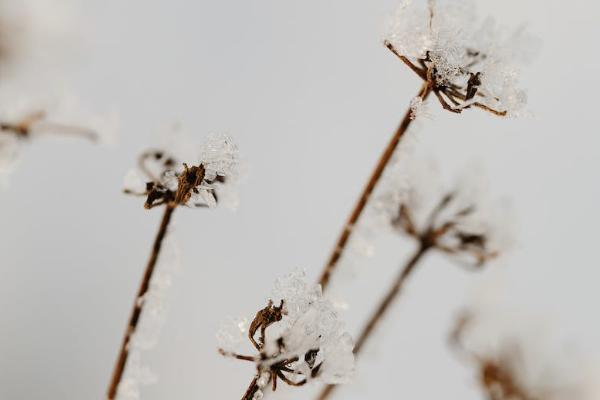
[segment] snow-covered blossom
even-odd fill
[[[179,161],[178,157],[163,150],[150,150],[143,152],[138,161],[139,171],[130,169],[125,178],[125,193],[146,196],[145,208],[151,208],[164,204],[183,205],[190,207],[216,207],[218,203],[225,203],[231,205],[236,202],[232,198],[231,186],[237,179],[237,169],[239,162],[238,148],[229,136],[223,135],[212,135],[201,147],[198,165],[189,166]]]
[[[412,167],[394,170],[386,176],[381,189],[374,197],[371,207],[367,215],[371,220],[372,229],[392,229],[415,239],[424,245],[435,248],[462,264],[480,266],[486,261],[496,257],[510,245],[509,233],[511,222],[505,206],[501,204],[493,204],[486,198],[481,177],[475,177],[470,173],[461,177],[451,190],[445,190],[432,165],[415,163]]]
[[[553,331],[539,322],[538,318],[522,314],[517,316],[514,310],[508,314],[498,309],[492,309],[483,314],[470,310],[461,313],[451,333],[450,340],[453,350],[476,370],[478,384],[490,400],[569,400],[573,399],[584,400],[597,398],[596,394],[590,392],[586,374],[586,360],[579,360],[572,350],[567,350],[549,334]]]
[[[527,52],[520,48],[522,43],[532,43],[522,28],[511,32],[497,26],[493,19],[489,18],[482,21],[477,17],[475,2],[468,0],[403,0],[389,22],[385,37],[385,45],[426,82],[446,110],[458,113],[469,107],[478,107],[499,115],[518,115],[522,110],[526,102],[525,92],[518,87],[518,64],[527,60]]]
[[[225,349],[219,349],[222,354],[244,360],[256,362],[257,374],[243,399],[256,399],[262,397],[262,389],[270,383],[275,390],[278,378],[292,386],[300,386],[314,379],[331,384],[347,383],[351,378],[354,370],[353,341],[340,319],[332,302],[322,296],[320,285],[308,284],[304,272],[298,271],[276,281],[273,296],[266,307],[260,310],[247,328],[247,336],[260,355],[256,356],[244,356]]]

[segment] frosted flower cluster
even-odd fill
[[[240,355],[227,349],[220,349],[222,354],[249,361],[255,361],[257,368],[257,375],[245,398],[258,399],[262,397],[262,389],[270,383],[275,390],[278,378],[291,386],[300,386],[315,378],[323,383],[336,384],[345,383],[350,380],[354,372],[353,341],[340,319],[331,301],[323,297],[320,286],[307,283],[305,272],[298,271],[276,281],[273,296],[266,307],[258,312],[249,326],[241,325],[238,333],[247,335],[253,345],[261,355],[257,357]],[[228,339],[228,343],[220,343],[226,345],[231,343],[232,334],[230,328],[220,332],[218,337]]]
[[[526,103],[526,93],[518,87],[519,64],[529,59],[528,51],[519,46],[533,43],[522,28],[511,32],[499,27],[491,18],[482,20],[477,17],[475,1],[463,0],[404,0],[390,19],[385,35],[386,45],[424,80],[431,82],[433,91],[445,108],[456,113],[472,106],[482,108],[500,115],[520,115]]]
[[[239,161],[238,149],[229,136],[225,135],[211,135],[201,147],[201,156],[198,165],[189,166],[179,161],[178,157],[163,150],[150,150],[145,152],[139,157],[138,170],[130,170],[126,175],[124,184],[126,193],[147,197],[145,208],[151,208],[165,204],[213,208],[223,203],[234,209],[237,204],[237,198],[233,192],[232,187],[237,180]]]
[[[273,351],[281,337],[285,346],[285,353],[288,358],[290,354],[301,355],[318,348],[314,365],[323,365],[317,376],[326,383],[346,383],[351,378],[354,368],[354,358],[352,353],[353,343],[351,336],[346,331],[331,301],[323,297],[320,285],[308,284],[304,272],[297,271],[275,282],[274,299],[278,299],[284,302],[284,310],[287,315],[282,319],[280,328],[283,328],[280,338],[273,339],[268,343]],[[306,359],[296,366],[307,373],[310,366]]]
[[[384,231],[391,229],[413,238],[420,242],[443,252],[462,265],[479,266],[489,260],[498,256],[511,245],[510,233],[512,226],[509,210],[503,203],[493,203],[487,198],[483,177],[474,175],[471,168],[454,183],[452,190],[444,190],[444,186],[436,172],[435,166],[431,164],[414,163],[409,167],[402,169],[394,169],[387,174],[379,190],[375,196],[366,217],[371,220],[371,229]]]

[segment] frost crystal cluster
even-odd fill
[[[491,18],[481,21],[477,18],[475,2],[466,0],[437,0],[422,1],[404,0],[390,21],[385,37],[385,45],[425,81],[429,82],[432,90],[445,109],[455,112],[461,112],[464,108],[478,107],[499,115],[520,115],[526,102],[526,94],[517,86],[518,72],[517,64],[528,59],[526,52],[519,48],[522,44],[531,42],[522,29],[510,33],[498,27]]]
[[[411,100],[410,104],[410,108],[411,112],[410,117],[411,120],[415,120],[423,118],[429,118],[430,115],[429,112],[426,101],[421,98],[420,96],[416,96]]]
[[[325,383],[336,384],[348,382],[354,373],[353,340],[346,331],[332,303],[322,295],[320,286],[307,283],[304,272],[296,272],[276,281],[273,299],[269,301],[267,306],[258,312],[247,330],[248,338],[259,353],[258,357],[241,355],[224,349],[220,350],[222,354],[244,360],[256,362],[257,374],[244,398],[249,399],[257,399],[262,397],[262,389],[270,383],[275,390],[278,378],[289,385],[298,386],[303,385],[313,378]]]
[[[198,165],[189,166],[179,161],[177,157],[162,150],[150,150],[145,152],[140,156],[138,164],[140,171],[130,170],[125,178],[125,192],[146,197],[145,208],[151,208],[165,204],[174,206],[183,205],[190,207],[216,207],[218,203],[222,203],[225,196],[225,203],[234,206],[233,194],[230,189],[237,178],[238,158],[238,148],[227,135],[212,135],[201,147],[201,157]]]

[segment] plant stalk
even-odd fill
[[[337,265],[347,246],[355,225],[362,214],[377,184],[381,178],[386,167],[390,161],[403,136],[406,132],[412,121],[411,115],[413,111],[409,108],[406,112],[399,126],[388,143],[380,157],[366,185],[361,193],[355,206],[347,220],[320,277],[319,282],[323,290],[328,286],[331,276]],[[431,83],[426,81],[423,85],[418,96],[425,100],[431,92]]]
[[[390,288],[387,293],[369,319],[367,323],[363,328],[355,344],[353,351],[355,355],[358,355],[369,337],[388,311],[394,300],[398,297],[405,282],[415,268],[418,263],[431,248],[432,246],[423,241],[417,250],[405,265],[393,284]],[[327,385],[320,393],[317,398],[319,400],[324,400],[330,397],[337,385]]]
[[[132,310],[120,349],[119,355],[116,362],[108,389],[107,396],[107,400],[114,400],[117,394],[118,387],[122,379],[129,354],[131,338],[135,332],[142,313],[145,302],[144,297],[150,288],[150,284],[160,253],[164,239],[166,235],[171,218],[176,206],[172,204],[167,204],[165,208],[159,228],[153,244],[152,251],[136,296]]]

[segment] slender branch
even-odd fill
[[[255,377],[251,382],[248,388],[244,394],[241,400],[253,400],[255,394],[259,389],[258,382],[257,384],[258,377]]]
[[[98,133],[96,131],[82,127],[74,126],[65,124],[48,122],[40,121],[42,122],[37,123],[35,129],[31,132],[38,135],[44,133],[48,133],[65,135],[80,136],[89,140],[93,142],[98,141],[99,137]]]
[[[353,351],[355,355],[358,355],[366,342],[391,306],[393,302],[398,296],[405,282],[418,263],[423,257],[432,247],[427,241],[423,241],[417,250],[405,265],[392,286],[387,293],[362,330],[355,344]],[[330,397],[337,385],[326,385],[317,397],[318,400],[324,400]]]
[[[426,68],[421,69],[415,65],[406,57],[400,54],[389,41],[385,41],[384,44],[387,48],[403,62],[414,72],[420,77],[424,80],[427,80],[427,77]]]
[[[129,354],[131,339],[136,330],[144,305],[144,295],[148,292],[152,276],[156,266],[157,262],[167,230],[169,224],[176,205],[172,204],[167,204],[155,239],[150,257],[134,302],[134,304],[120,349],[119,355],[114,368],[112,377],[108,388],[107,399],[111,400],[115,399],[119,385],[121,381]]]
[[[319,282],[324,290],[327,286],[334,270],[346,247],[351,236],[353,228],[364,210],[374,189],[379,181],[387,165],[391,159],[401,139],[412,122],[411,115],[413,111],[409,108],[405,114],[400,124],[383,152],[359,198],[347,221],[344,226],[327,263],[320,277]],[[431,82],[425,82],[420,90],[419,95],[424,101],[431,92]]]

